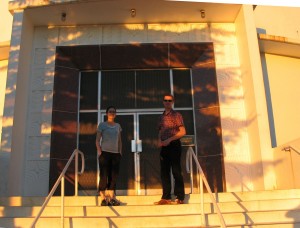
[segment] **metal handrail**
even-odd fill
[[[202,169],[198,160],[192,147],[190,146],[187,151],[187,161],[189,157],[190,163],[191,166],[192,162],[192,158],[194,158],[194,160],[200,173],[200,180],[201,178],[200,187],[200,193],[201,203],[202,221],[203,225],[207,226],[206,225],[205,215],[204,210],[204,201],[203,184],[203,182],[208,192],[210,197],[213,204],[216,209],[216,211],[220,220],[221,226],[222,228],[226,228],[226,225],[222,214],[211,190],[207,180]]]
[[[78,180],[77,182],[78,175],[80,175],[84,172],[85,164],[84,155],[80,150],[76,149],[75,149],[69,159],[63,170],[57,180],[55,184],[52,188],[46,199],[43,204],[38,214],[31,225],[31,228],[34,228],[37,222],[48,203],[53,195],[61,181],[61,227],[64,227],[64,184],[65,174],[71,163],[75,155],[75,195],[77,195],[78,191]],[[82,168],[80,172],[78,172],[78,154],[80,154],[82,159]]]
[[[300,151],[295,148],[296,147],[290,146],[285,146],[287,147],[283,147],[282,150],[288,152],[286,151],[291,152],[291,150],[295,151],[296,153],[300,155]]]

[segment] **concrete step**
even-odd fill
[[[122,205],[117,207],[103,207],[99,206],[101,202],[99,196],[89,196],[65,197],[64,223],[65,227],[119,227],[193,227],[200,227],[203,225],[201,213],[200,198],[200,194],[190,194],[186,195],[185,204],[181,205],[153,205],[153,202],[160,200],[160,196],[120,196],[116,197],[122,202]],[[260,227],[264,228],[275,227],[281,228],[300,227],[300,189],[286,190],[262,191],[237,193],[221,193],[215,194],[219,206],[228,227]],[[25,228],[30,226],[44,201],[46,197],[0,197],[0,227],[10,228],[15,227]],[[44,211],[36,227],[61,227],[61,210],[60,206],[61,202],[61,197],[53,197]],[[220,223],[214,207],[208,194],[204,194],[204,198],[205,220],[208,227],[219,227]]]
[[[237,202],[258,200],[279,199],[300,199],[300,189],[292,189],[290,190],[279,190],[265,191],[243,192],[238,192],[216,193],[214,195],[217,202]],[[38,206],[42,205],[46,197],[0,197],[0,206]],[[100,199],[98,196],[66,196],[64,201],[66,206],[90,206],[99,205]],[[117,196],[118,199],[123,202],[127,205],[152,205],[152,203],[159,200],[161,196],[159,195],[151,195],[147,196]],[[200,194],[187,194],[185,200],[186,203],[200,203]],[[61,204],[61,200],[59,196],[54,196],[48,203],[49,206],[56,206]],[[206,192],[204,195],[204,202],[211,202],[210,196]]]
[[[87,217],[86,216],[70,217],[66,216],[64,220],[64,226],[73,228],[80,227],[80,228],[85,227],[140,227],[201,227],[202,223],[202,217],[198,214],[167,215],[147,216],[135,216],[137,215],[126,216],[116,215],[112,217],[101,216],[103,215]],[[294,224],[294,227],[300,223],[300,211],[277,211],[275,212],[259,212],[237,213],[228,213],[224,214],[224,219],[227,226],[230,227],[261,226],[269,226],[274,225],[278,226],[284,224]],[[0,218],[0,225],[7,228],[18,227],[22,228],[29,227],[34,219],[32,218]],[[35,227],[60,227],[61,219],[58,217],[41,217]],[[220,226],[219,219],[216,214],[210,214],[205,216],[208,227],[216,227]]]
[[[66,216],[97,216],[99,215],[108,217],[117,215],[124,216],[130,216],[133,214],[137,216],[154,215],[169,215],[171,210],[173,215],[177,214],[180,215],[183,211],[188,214],[196,214],[200,213],[201,209],[200,203],[177,205],[164,205],[160,206],[152,205],[140,205],[136,206],[124,204],[118,207],[112,207],[90,206],[67,206],[63,209]],[[252,212],[259,211],[287,210],[300,210],[300,199],[292,199],[284,200],[265,200],[257,201],[235,202],[228,202],[218,203],[220,209],[222,213]],[[37,206],[32,207],[26,206],[12,206],[4,207],[0,206],[0,216],[4,217],[25,217],[37,215],[41,207]],[[43,212],[42,216],[60,216],[61,212],[61,206],[47,206]],[[212,203],[205,203],[204,210],[206,214],[217,213]]]

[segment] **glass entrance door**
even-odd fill
[[[138,131],[139,139],[141,142],[142,150],[139,154],[140,164],[140,182],[139,193],[143,195],[161,194],[162,192],[160,181],[160,148],[156,145],[158,145],[158,127],[157,129],[158,118],[161,113],[137,113],[138,125]]]
[[[97,153],[95,146],[95,137],[98,123],[105,120],[105,110],[107,106],[114,105],[117,109],[117,115],[116,120],[122,127],[123,154],[117,186],[117,195],[154,194],[159,194],[162,192],[160,178],[160,161],[159,156],[160,150],[157,146],[158,129],[157,128],[158,117],[163,111],[162,98],[164,94],[173,93],[176,101],[174,109],[179,111],[183,116],[188,135],[195,135],[194,128],[193,108],[190,69],[184,69],[170,70],[168,69],[154,70],[123,70],[92,72],[82,72],[80,79],[80,111],[79,118],[80,126],[78,142],[79,149],[84,152],[86,159],[86,172],[79,178],[81,194],[95,195],[99,181],[99,175]],[[186,188],[188,188],[190,180],[189,175],[185,175],[185,148],[183,148],[182,161],[182,165]]]
[[[157,120],[160,113],[156,112],[157,113],[118,113],[115,121],[121,125],[122,129],[122,138],[123,152],[120,167],[120,172],[117,184],[117,195],[140,195],[161,194],[159,156],[159,149],[157,146]]]

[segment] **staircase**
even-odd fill
[[[118,199],[122,202],[122,206],[114,207],[100,207],[100,198],[91,196],[65,197],[64,226],[68,228],[97,227],[105,228],[122,227],[201,227],[201,219],[200,194],[191,194],[186,196],[185,200],[186,204],[178,205],[153,205],[153,202],[158,201],[161,196],[119,196]],[[218,203],[225,220],[227,227],[238,227],[242,228],[251,227],[260,227],[267,228],[272,227],[285,228],[300,227],[300,189],[293,189],[289,190],[260,191],[250,192],[243,192],[221,193],[215,194]],[[45,199],[44,197],[2,197],[0,200],[0,227],[10,228],[15,227],[24,227],[29,228]],[[51,228],[61,227],[61,211],[60,207],[61,199],[58,197],[53,197],[49,202],[37,224],[36,227]],[[219,219],[209,197],[206,193],[204,197],[205,203],[205,218],[207,222],[207,227],[220,227]]]

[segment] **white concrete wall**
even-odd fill
[[[294,39],[300,40],[300,22],[299,24],[300,7],[286,7],[264,6],[258,5],[255,9],[254,14],[255,24],[259,32],[265,31],[266,34],[278,36],[282,36]]]
[[[26,132],[26,157],[25,161],[26,165],[26,169],[24,177],[26,185],[24,185],[24,195],[29,196],[33,195],[36,196],[45,195],[48,193],[49,183],[50,148],[51,123],[52,109],[52,100],[54,72],[55,48],[58,44],[59,32],[58,28],[47,29],[47,27],[43,27],[39,28],[35,28],[33,34],[32,62],[31,73],[29,78],[30,84],[30,88],[28,91],[29,104],[27,122],[28,126]]]
[[[221,112],[221,119],[223,140],[226,184],[227,191],[246,191],[253,190],[254,188],[253,178],[251,174],[251,161],[249,153],[248,135],[246,121],[244,98],[244,94],[242,73],[240,65],[237,37],[236,36],[237,33],[235,24],[227,25],[222,24],[219,28],[219,32],[212,30],[211,36],[215,37],[214,42],[216,58],[216,64],[218,79],[218,83]]]
[[[276,189],[276,178],[274,173],[273,160],[273,155],[271,147],[270,134],[268,122],[268,116],[265,95],[264,84],[260,60],[257,36],[253,16],[253,10],[251,5],[243,5],[243,6],[236,20],[237,33],[237,37],[239,45],[239,52],[244,94],[248,136],[250,148],[249,154],[251,162],[244,164],[250,166],[252,181],[255,183],[254,190],[271,189]]]
[[[13,17],[8,10],[8,0],[3,0],[5,1],[0,1],[0,13],[1,17],[0,24],[0,43],[2,42],[9,41],[11,38],[12,27],[12,23]]]
[[[14,195],[23,195],[24,177],[25,164],[24,159],[26,152],[25,147],[26,139],[25,135],[27,124],[26,118],[27,116],[29,82],[28,78],[30,69],[32,36],[33,32],[29,21],[24,14],[22,10],[15,12],[14,20],[13,22],[14,26],[12,32],[11,48],[9,57],[8,72],[6,86],[6,92],[3,116],[3,125],[1,145],[1,152],[9,153],[9,169],[5,173],[5,178],[7,178],[7,194]]]
[[[268,34],[290,37],[298,39],[298,11],[275,8],[271,10],[258,5],[253,13],[252,5],[244,5],[237,16],[235,23],[218,24],[194,23],[158,24],[101,25],[70,27],[37,27],[33,28],[30,22],[22,12],[16,12],[14,32],[12,43],[13,51],[10,56],[9,63],[8,82],[6,90],[7,94],[4,111],[5,137],[4,142],[2,137],[1,155],[8,155],[5,159],[10,160],[10,175],[1,179],[1,186],[8,184],[9,190],[0,186],[0,195],[9,193],[15,195],[46,195],[48,191],[51,116],[52,108],[52,93],[54,69],[55,47],[59,45],[117,44],[139,42],[143,43],[170,42],[201,42],[214,41],[217,76],[221,109],[221,118],[227,191],[239,191],[299,187],[298,176],[292,175],[293,184],[288,184],[288,178],[284,178],[284,174],[280,176],[280,172],[292,170],[289,160],[297,161],[293,154],[282,154],[276,149],[271,148],[266,101],[255,27],[265,29]],[[287,59],[271,56],[266,57],[270,72],[280,73],[275,67],[276,63]],[[288,136],[281,132],[276,136],[283,142],[298,135],[294,129]],[[279,107],[273,113],[283,126],[282,120],[292,113],[276,114],[281,105],[275,101],[274,105]],[[273,94],[280,92],[276,76],[271,82]],[[288,59],[287,64],[291,69],[298,68],[298,60]],[[298,121],[298,108],[293,114],[293,121]],[[292,80],[288,82],[294,86],[298,81]],[[298,96],[289,96],[296,101]],[[282,125],[275,125],[281,131]]]
[[[270,99],[272,106],[272,113],[274,121],[274,134],[276,138],[276,146],[273,148],[275,169],[277,180],[278,188],[284,189],[291,188],[300,188],[300,169],[299,165],[300,159],[300,154],[292,150],[289,152],[282,150],[285,146],[291,146],[300,152],[300,135],[299,131],[300,113],[300,106],[298,105],[300,98],[299,88],[300,80],[300,59],[276,55],[265,54],[264,56],[267,69],[267,74],[264,76],[268,78],[268,84],[270,95]]]
[[[300,96],[299,90],[300,80],[300,59],[274,55],[267,54],[265,55],[268,73],[268,78],[270,89],[273,112],[274,120],[275,124],[276,140],[278,146],[283,145],[300,137],[299,128],[298,123],[300,123],[300,108],[299,104]]]
[[[278,189],[300,188],[300,169],[299,165],[300,159],[300,155],[294,151],[288,152],[283,151],[282,148],[286,146],[292,146],[300,152],[300,136],[298,124],[299,122],[300,111],[298,103],[300,96],[298,89],[300,82],[299,72],[300,64],[300,59],[262,53],[261,58],[263,61],[265,83],[270,102],[268,111],[271,118],[271,132],[273,139],[272,157],[273,157],[274,174],[276,175],[276,184]],[[299,22],[300,8],[263,6],[257,6],[254,12],[254,17],[256,26],[258,32],[278,36],[286,37],[296,42],[300,42],[300,24]]]

